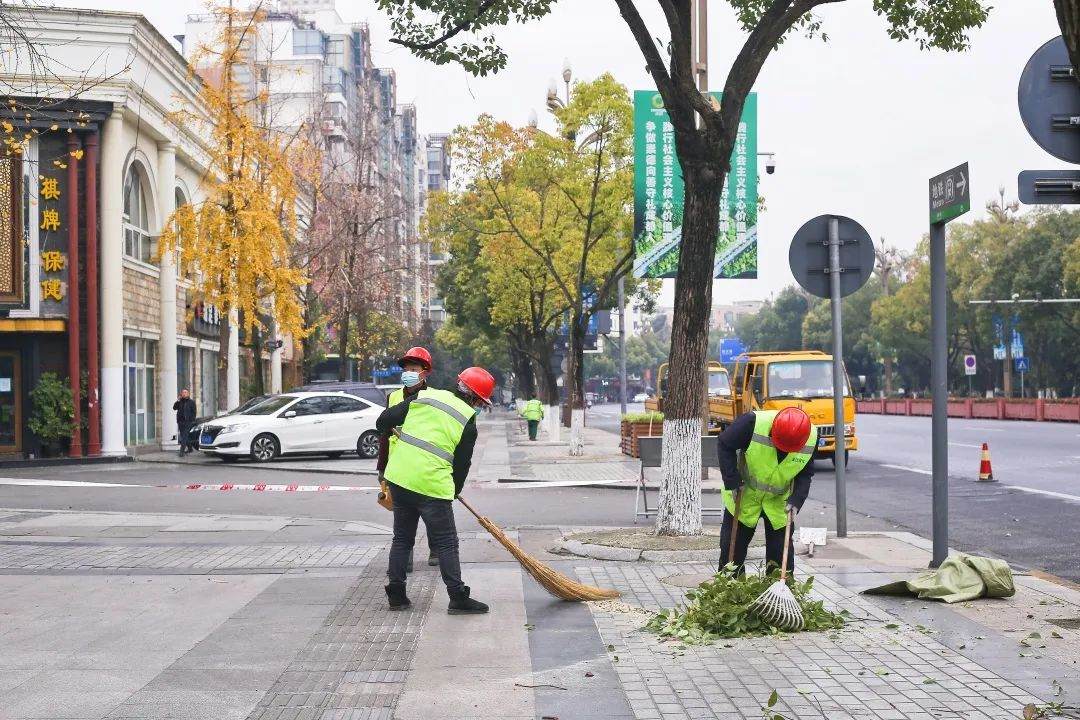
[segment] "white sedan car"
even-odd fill
[[[257,462],[267,462],[282,455],[303,454],[322,454],[333,458],[354,451],[362,458],[374,458],[378,455],[379,439],[375,427],[376,420],[384,408],[356,396],[340,392],[294,392],[271,397],[236,414],[219,417],[205,423],[200,427],[199,450],[230,462],[246,456]]]

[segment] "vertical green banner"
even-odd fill
[[[676,276],[683,220],[683,182],[676,152],[673,129],[659,93],[655,91],[634,91],[635,144],[635,167],[634,182],[635,212],[634,236],[635,252],[634,275],[638,277],[669,278]],[[731,162],[731,169],[724,186],[713,276],[717,278],[753,279],[757,277],[757,93],[750,93],[745,103]],[[719,101],[722,94],[711,93]]]

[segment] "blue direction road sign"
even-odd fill
[[[382,369],[377,369],[373,372],[373,376],[377,378],[385,378],[394,376],[400,374],[401,371],[400,368],[380,368]]]
[[[1030,366],[1030,362],[1028,358],[1024,357],[1019,357],[1014,360],[1015,369],[1017,373],[1028,373]]]
[[[729,363],[733,363],[738,356],[746,352],[746,347],[739,338],[722,338],[720,345],[720,362],[725,364]]]

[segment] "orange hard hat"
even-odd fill
[[[458,379],[461,384],[487,404],[491,404],[491,399],[495,386],[495,379],[488,371],[480,367],[471,367],[464,370],[459,374]]]
[[[788,407],[779,411],[774,418],[770,433],[775,449],[788,453],[800,451],[805,445],[810,435],[811,429],[810,417],[799,407]]]
[[[406,361],[413,361],[421,363],[429,372],[432,368],[432,359],[431,355],[425,348],[417,346],[410,349],[398,360],[398,365],[403,366]]]

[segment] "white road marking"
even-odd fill
[[[975,444],[955,442],[950,441],[947,445],[962,447],[981,449],[982,445],[980,444]]]
[[[1006,432],[1006,429],[1000,428],[993,428],[981,426],[960,426],[960,429],[976,431],[993,432]]]
[[[50,480],[38,479],[15,478],[0,478],[0,485],[38,486],[57,487],[156,487],[151,485],[142,485],[122,483],[103,483],[84,481]]]
[[[1024,492],[1043,495],[1073,502],[1080,503],[1080,496],[1043,490],[1024,486],[1006,485],[1004,487],[1019,490]]]
[[[926,475],[932,475],[932,471],[906,466],[887,464],[882,464],[882,467],[906,471]]]

